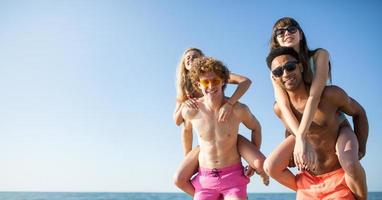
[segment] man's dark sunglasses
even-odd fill
[[[289,27],[277,28],[275,31],[275,35],[279,37],[282,37],[285,33],[285,31],[287,31],[292,34],[296,33],[298,29],[298,27],[294,26],[287,26]]]
[[[289,62],[282,66],[280,66],[276,68],[273,71],[272,69],[272,74],[276,77],[281,77],[283,74],[285,69],[286,70],[289,72],[294,71],[296,69],[296,65],[299,63],[296,61],[292,61],[294,62]]]

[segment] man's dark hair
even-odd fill
[[[298,62],[299,60],[299,56],[298,54],[293,48],[289,47],[277,47],[279,48],[272,49],[268,55],[266,59],[267,65],[270,70],[271,68],[271,64],[274,59],[275,58],[282,55],[289,55],[296,59]]]

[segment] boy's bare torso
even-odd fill
[[[191,122],[197,133],[200,146],[199,161],[199,166],[207,168],[220,168],[236,164],[240,162],[240,156],[237,150],[237,137],[239,126],[241,120],[238,114],[241,104],[238,103],[233,106],[233,110],[229,119],[225,122],[218,122],[219,109],[213,110],[209,109],[206,105],[202,103],[203,99],[202,97],[198,102],[199,108],[197,112],[192,119]]]

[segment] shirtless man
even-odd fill
[[[336,152],[339,150],[336,146],[337,137],[340,124],[338,116],[339,111],[343,112],[353,118],[354,130],[358,138],[360,148],[365,150],[368,133],[368,123],[365,111],[360,104],[349,96],[340,88],[336,86],[326,86],[321,97],[319,105],[307,134],[307,140],[312,146],[313,150],[317,155],[317,165],[310,171],[301,170],[299,174],[295,175],[286,168],[290,157],[292,157],[295,138],[292,134],[284,140],[271,154],[265,162],[264,167],[266,172],[272,177],[282,184],[297,192],[297,199],[355,199],[352,193],[346,184],[344,172],[340,165]],[[267,58],[267,63],[273,75],[272,78],[286,90],[290,100],[290,105],[296,117],[300,121],[307,100],[309,95],[309,87],[304,82],[302,78],[302,66],[299,60],[298,54],[292,48],[282,47],[271,51]],[[285,119],[281,112],[276,102],[273,108],[277,116],[286,124]],[[348,149],[344,146],[345,151],[352,151],[355,149]]]
[[[239,103],[233,104],[233,111],[231,117],[224,123],[218,121],[219,109],[227,100],[224,95],[224,89],[229,76],[229,71],[221,62],[211,58],[204,57],[195,61],[194,65],[190,72],[192,83],[202,92],[203,96],[197,100],[198,110],[186,107],[182,108],[182,114],[183,118],[192,123],[197,133],[200,149],[198,160],[199,162],[199,169],[198,174],[191,182],[195,189],[194,199],[201,200],[208,200],[229,199],[242,200],[247,199],[246,187],[249,182],[249,178],[244,175],[244,171],[237,148],[237,138],[240,122],[252,131],[252,141],[257,147],[255,150],[258,163],[255,170],[259,173],[264,173],[262,166],[265,159],[264,155],[259,151],[261,142],[261,128],[259,123],[250,111],[246,105]]]

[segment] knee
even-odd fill
[[[280,163],[277,163],[277,161],[268,158],[266,159],[265,160],[263,166],[264,171],[270,176],[274,178],[279,176],[283,171],[286,168],[281,168],[281,167]]]
[[[265,158],[257,158],[259,159],[255,159],[252,164],[254,165],[252,166],[255,170],[256,168],[256,171],[263,171],[264,167],[263,167],[265,160]]]
[[[266,173],[270,176],[273,177],[276,173],[277,175],[277,170],[274,166],[272,162],[268,159],[265,159],[264,163],[263,164],[263,168]]]
[[[187,181],[188,181],[186,177],[181,175],[180,173],[176,172],[173,177],[173,184],[179,188],[183,188],[187,183]]]

